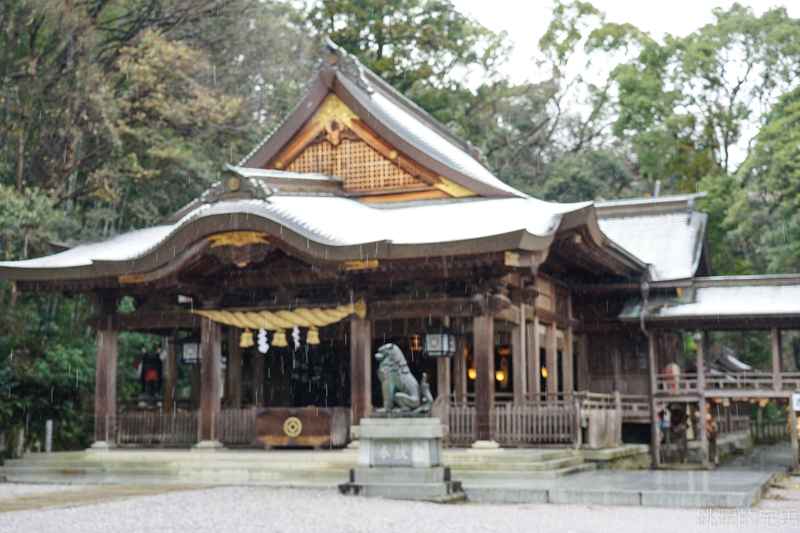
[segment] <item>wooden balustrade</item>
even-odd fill
[[[151,410],[129,410],[119,413],[117,443],[123,445],[189,446],[198,442],[198,410],[166,412]],[[256,424],[255,411],[252,407],[245,409],[223,409],[220,414],[219,427],[220,441],[227,445],[251,445],[256,439]]]
[[[672,374],[656,374],[656,392],[662,394],[677,394],[696,393],[698,389],[698,385],[697,374],[689,373],[676,376]],[[709,381],[706,378],[706,383]]]
[[[766,442],[774,442],[784,440],[789,440],[790,435],[788,423],[782,420],[776,421],[771,421],[755,420],[749,427],[751,436],[756,444],[760,444]]]
[[[118,425],[117,442],[121,445],[137,444],[142,445],[178,446],[186,446],[198,442],[198,420],[197,411],[185,411],[165,412],[153,410],[142,410],[138,411],[122,411],[118,418]]]

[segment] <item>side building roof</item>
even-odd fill
[[[707,214],[695,211],[694,200],[705,197],[707,193],[598,202],[595,205],[600,228],[610,239],[643,261],[650,264],[651,281],[661,282],[689,279],[697,275],[710,274],[707,251]]]

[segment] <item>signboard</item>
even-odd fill
[[[187,364],[200,364],[201,358],[201,347],[200,343],[183,343],[181,351],[181,359],[182,363]]]
[[[791,398],[793,409],[794,412],[800,414],[800,393],[793,393]]]

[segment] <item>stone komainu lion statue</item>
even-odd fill
[[[422,384],[418,383],[410,371],[403,353],[397,345],[389,343],[381,346],[375,356],[379,362],[378,375],[381,385],[383,401],[383,407],[377,412],[388,413],[409,413],[416,414],[429,412],[433,401],[426,373],[422,374]]]

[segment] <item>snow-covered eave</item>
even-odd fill
[[[103,243],[84,244],[64,253],[46,257],[51,260],[44,265],[37,259],[12,262],[0,262],[0,279],[51,282],[70,280],[105,279],[141,274],[164,268],[173,261],[181,260],[187,253],[199,250],[198,245],[214,234],[231,231],[256,231],[268,234],[269,241],[293,255],[312,263],[336,267],[348,261],[361,261],[375,259],[382,261],[425,259],[443,257],[484,255],[514,250],[532,252],[547,249],[553,241],[556,232],[546,235],[536,235],[524,229],[493,235],[442,242],[400,244],[385,240],[343,244],[304,231],[302,227],[291,228],[285,224],[259,214],[238,208],[229,212],[218,212],[208,215],[204,205],[171,226],[161,226],[165,235],[137,254],[119,259],[105,260],[87,258],[75,264],[83,248]],[[73,263],[57,266],[57,258],[66,254]],[[138,232],[133,232],[115,237],[118,239],[128,237]]]

